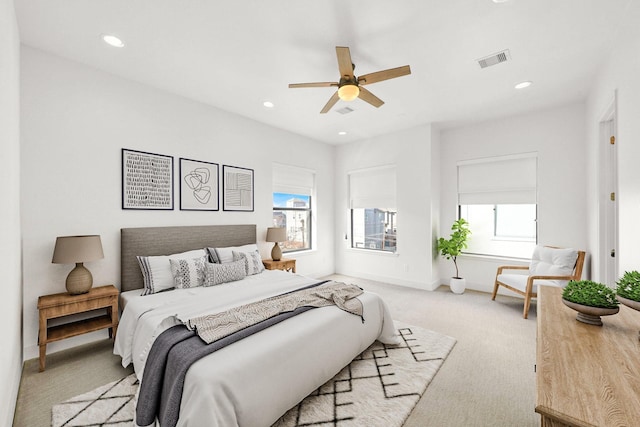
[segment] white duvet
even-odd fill
[[[386,304],[377,295],[366,292],[358,297],[363,303],[365,321],[334,306],[313,309],[273,326],[213,353],[195,363],[187,372],[182,399],[178,426],[240,427],[269,426],[288,410],[337,373],[376,339],[388,344],[397,344],[398,338]],[[123,366],[133,364],[137,377],[142,379],[146,358],[155,339],[161,332],[183,320],[204,314],[216,312],[283,293],[319,281],[313,279],[281,271],[266,271],[243,280],[210,287],[176,290],[143,296],[133,296],[129,293],[119,325],[113,352],[122,357]]]

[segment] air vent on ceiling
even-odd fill
[[[347,114],[352,112],[355,111],[355,110],[347,106],[347,107],[342,108],[335,111],[341,114]]]
[[[485,68],[504,62],[511,59],[510,56],[509,49],[478,59],[477,61],[481,68]]]

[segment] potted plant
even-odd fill
[[[456,270],[456,275],[450,279],[450,287],[453,292],[459,294],[463,293],[466,286],[465,279],[460,277],[457,262],[457,257],[463,249],[467,248],[467,241],[468,237],[471,232],[468,227],[468,223],[464,218],[460,218],[453,223],[451,228],[452,232],[449,239],[447,239],[440,237],[437,242],[437,249],[441,255],[447,259],[452,259]]]
[[[562,299],[564,304],[578,312],[577,320],[584,323],[595,325],[602,326],[601,316],[617,314],[619,310],[618,302],[614,290],[603,284],[588,280],[573,281],[572,279],[563,290]]]
[[[618,301],[629,307],[640,311],[640,272],[636,271],[625,272],[624,275],[618,280],[616,291]]]

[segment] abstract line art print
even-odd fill
[[[164,155],[126,149],[122,149],[122,209],[167,210],[173,210],[173,157]]]
[[[252,169],[223,165],[223,211],[254,211],[254,172]]]
[[[219,169],[219,165],[215,163],[206,162],[182,158],[180,158],[179,168],[180,184],[180,210],[187,210],[219,211],[219,187],[218,183]]]

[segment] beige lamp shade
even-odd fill
[[[266,242],[275,242],[271,252],[271,256],[274,261],[279,261],[282,256],[282,252],[280,247],[278,243],[282,242],[287,240],[286,233],[286,229],[282,227],[269,227],[267,230]]]
[[[67,291],[71,294],[80,294],[88,292],[91,288],[93,283],[93,279],[90,271],[83,266],[84,262],[93,261],[104,258],[100,235],[85,235],[83,236],[65,236],[57,237],[52,260],[52,263],[63,264],[76,264],[76,267],[67,275],[66,284]]]

